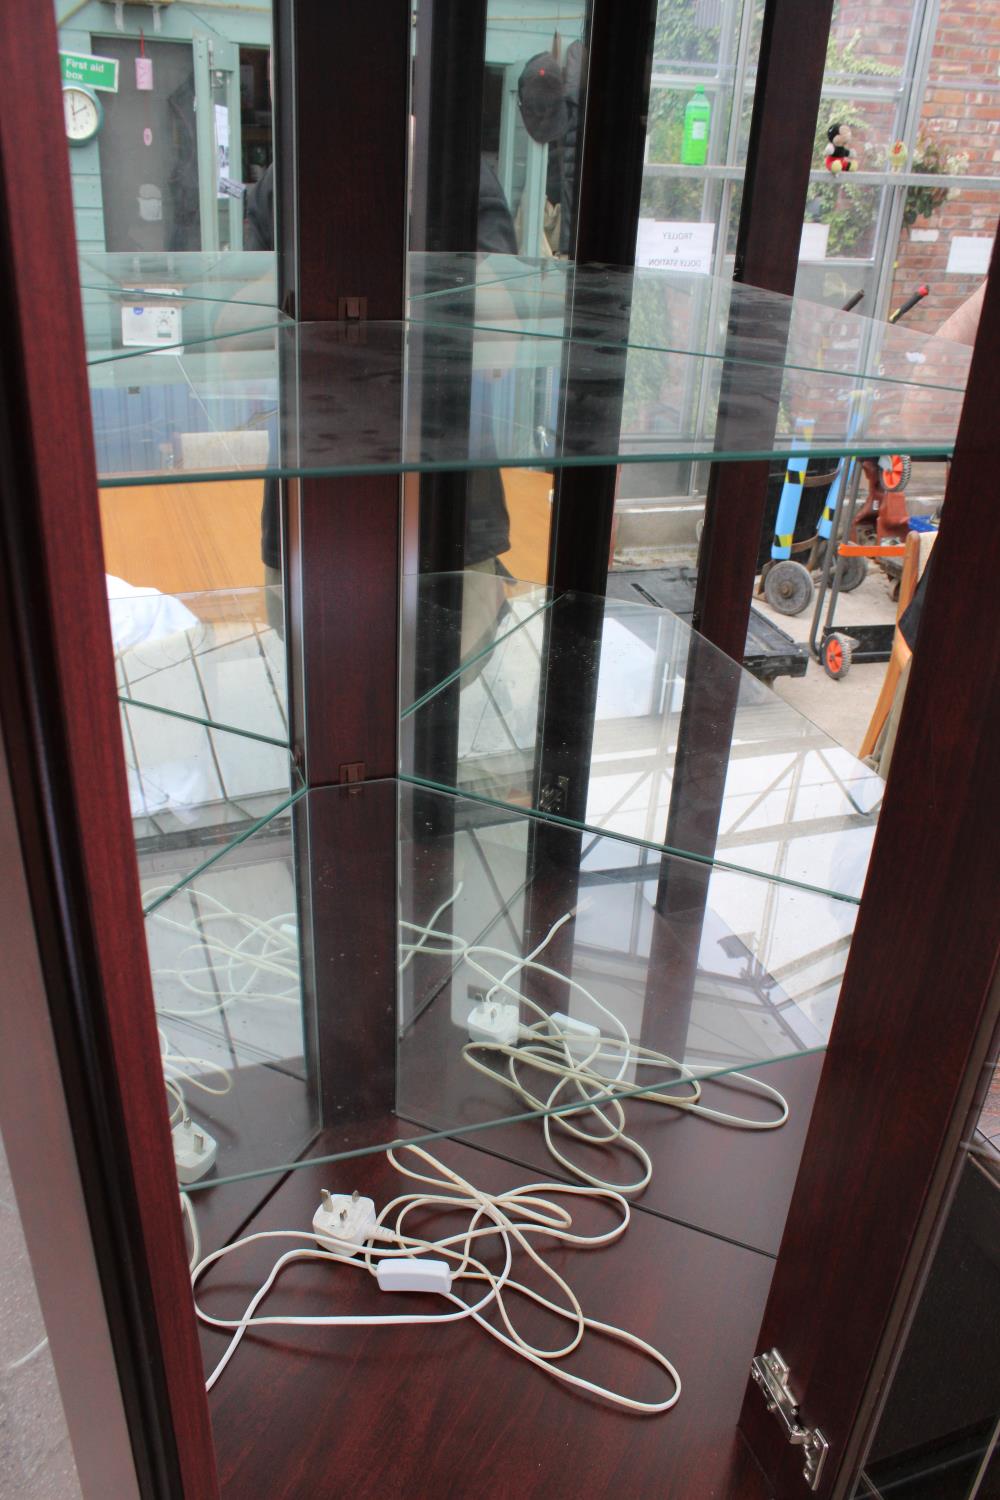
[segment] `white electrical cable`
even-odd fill
[[[201,1257],[201,1242],[195,1212],[192,1204],[189,1195],[182,1190],[179,1195],[182,1210],[187,1222],[191,1239],[191,1249],[189,1257],[189,1271],[193,1274],[196,1267]]]
[[[164,1030],[158,1026],[161,1058],[166,1083],[174,1084],[183,1097],[183,1091],[180,1086],[181,1081],[205,1093],[218,1097],[224,1096],[232,1090],[233,1084],[232,1075],[225,1067],[208,1059],[190,1056],[174,1051]],[[223,1080],[221,1087],[215,1087],[205,1082],[201,1076],[191,1071],[193,1069],[217,1075]]]
[[[164,1085],[170,1104],[168,1119],[171,1128],[190,1117],[182,1082],[207,1094],[218,1097],[228,1094],[233,1086],[232,1074],[225,1068],[209,1060],[174,1052],[163,1028],[157,1027],[158,1032]],[[221,1088],[207,1083],[190,1069],[200,1069],[217,1075],[223,1080]]]
[[[290,1250],[279,1258],[239,1319],[216,1319],[195,1303],[197,1315],[207,1325],[234,1332],[228,1348],[208,1379],[208,1390],[216,1383],[248,1328],[264,1326],[365,1326],[445,1323],[471,1318],[505,1346],[555,1378],[632,1411],[648,1414],[664,1412],[677,1402],[682,1384],[676,1370],[663,1353],[634,1334],[585,1316],[573,1290],[528,1241],[531,1235],[589,1248],[611,1243],[623,1233],[631,1217],[628,1202],[615,1190],[579,1188],[565,1183],[533,1183],[496,1195],[480,1190],[418,1146],[403,1143],[386,1151],[387,1159],[399,1173],[436,1190],[403,1194],[385,1206],[362,1247],[364,1258],[319,1248]],[[440,1292],[458,1308],[456,1313],[376,1316],[336,1315],[307,1317],[255,1315],[285,1267],[300,1260],[320,1260],[375,1272],[376,1264],[393,1257],[410,1257],[427,1251],[457,1262],[451,1281],[485,1281],[488,1289],[478,1301],[468,1303],[453,1290]],[[577,1376],[555,1364],[579,1346],[589,1328],[638,1350],[662,1368],[671,1379],[671,1395],[662,1402],[644,1402]],[[518,1332],[503,1299],[506,1292],[516,1292],[575,1325],[575,1335],[556,1350],[539,1349]],[[551,1195],[609,1201],[621,1215],[609,1231],[589,1236],[571,1232],[572,1216]],[[464,1230],[435,1240],[404,1234],[403,1225],[410,1212],[436,1210],[452,1213],[459,1208],[471,1214]],[[511,1277],[514,1248],[524,1252],[560,1288],[569,1306],[554,1301]],[[192,1271],[193,1287],[212,1264],[246,1245],[272,1238],[304,1240],[316,1245],[316,1236],[293,1231],[268,1231],[251,1235],[204,1258]],[[498,1275],[472,1254],[472,1242],[487,1237],[499,1238],[504,1248],[504,1268]],[[399,1162],[395,1151],[406,1150],[433,1169],[431,1177]],[[504,1327],[492,1325],[482,1314],[493,1303]],[[395,1225],[386,1227],[395,1213]]]
[[[474,1040],[463,1047],[463,1057],[473,1068],[504,1086],[541,1115],[546,1148],[560,1165],[590,1185],[636,1194],[644,1190],[652,1177],[652,1161],[645,1149],[626,1132],[621,1096],[642,1098],[674,1109],[680,1109],[727,1127],[753,1131],[779,1129],[790,1115],[786,1099],[776,1088],[748,1074],[733,1072],[726,1076],[746,1084],[779,1106],[776,1118],[761,1120],[730,1114],[701,1103],[702,1087],[691,1068],[666,1055],[632,1042],[621,1020],[577,980],[537,961],[539,955],[563,926],[576,915],[576,908],[561,916],[531,953],[521,959],[484,944],[469,944],[457,935],[433,927],[441,909],[425,924],[402,921],[401,928],[420,934],[417,944],[400,944],[410,959],[418,952],[458,958],[491,983],[482,1004],[487,1007],[500,992],[539,1017],[534,1024],[519,1027],[519,1045]],[[510,982],[525,969],[563,983],[611,1021],[619,1037],[599,1036],[585,1056],[574,1058],[570,1045],[585,1046],[583,1038],[565,1033],[545,1011]],[[643,1171],[631,1184],[612,1183],[584,1170],[558,1149],[552,1136],[556,1129],[594,1146],[619,1146],[638,1160]],[[692,1091],[684,1096],[622,1083],[629,1066],[670,1068],[676,1075],[671,1087],[685,1085]],[[527,1089],[516,1071],[519,1061],[558,1079],[548,1098],[540,1098]],[[579,1109],[553,1114],[570,1085],[581,1099]],[[508,1060],[505,1074],[479,1060],[481,1053],[495,1053]],[[485,958],[499,959],[511,965],[499,978],[479,960]],[[581,1113],[599,1122],[599,1131],[583,1130],[573,1121]],[[619,1065],[611,1076],[596,1070],[601,1062]]]
[[[196,965],[161,966],[153,971],[153,979],[175,979],[189,993],[206,1003],[188,1007],[165,1003],[161,995],[156,998],[158,1011],[172,1017],[199,1017],[223,1011],[236,1002],[298,1004],[299,978],[297,923],[295,912],[281,913],[267,920],[234,911],[218,898],[202,890],[195,892],[202,911],[189,922],[181,922],[161,909],[151,912],[148,920],[195,939],[177,955],[180,961],[193,952],[202,960]],[[235,924],[244,935],[233,942],[211,930],[219,924]],[[273,989],[253,988],[257,975],[264,975],[278,982]],[[172,887],[148,889],[144,894],[147,903],[169,893]]]
[[[248,1327],[264,1325],[298,1326],[371,1326],[455,1322],[478,1312],[496,1297],[510,1275],[512,1260],[509,1231],[512,1227],[509,1218],[494,1207],[497,1200],[467,1185],[470,1200],[448,1199],[450,1208],[470,1206],[479,1218],[484,1213],[495,1220],[495,1227],[485,1231],[472,1231],[430,1244],[408,1237],[399,1239],[377,1226],[374,1234],[394,1242],[394,1248],[370,1247],[364,1261],[326,1249],[292,1250],[281,1256],[239,1320],[225,1320],[212,1317],[195,1303],[197,1316],[211,1326],[234,1330],[233,1339],[205,1385],[210,1391],[231,1358]],[[420,1248],[433,1248],[436,1253],[460,1261],[460,1274],[470,1274],[462,1268],[472,1263],[490,1286],[484,1297],[471,1306],[461,1303],[462,1311],[450,1314],[384,1315],[365,1316],[349,1315],[310,1317],[254,1317],[256,1310],[285,1266],[299,1259],[327,1260],[372,1271],[370,1259],[372,1252],[380,1258],[407,1257]],[[293,1231],[267,1231],[248,1236],[205,1257],[192,1271],[192,1287],[211,1264],[242,1246],[264,1239],[277,1238],[304,1240],[316,1245],[316,1235]],[[469,1254],[469,1242],[479,1233],[500,1234],[505,1246],[505,1266],[498,1276]],[[461,1255],[449,1248],[456,1240],[466,1244]],[[416,1147],[408,1147],[433,1163],[433,1158]]]
[[[736,1129],[759,1131],[780,1128],[788,1118],[788,1103],[778,1090],[758,1078],[734,1071],[725,1077],[747,1085],[779,1107],[773,1119],[751,1119],[702,1104],[702,1087],[690,1066],[633,1042],[622,1020],[577,980],[537,960],[559,930],[577,915],[579,907],[562,914],[528,956],[519,957],[492,945],[471,943],[435,925],[462,892],[461,882],[424,924],[400,919],[401,934],[416,934],[416,941],[399,941],[401,973],[419,956],[443,956],[466,964],[488,982],[485,1006],[501,993],[536,1015],[536,1022],[520,1027],[519,1046],[473,1041],[462,1049],[468,1065],[505,1087],[542,1118],[546,1149],[563,1168],[593,1186],[637,1194],[648,1185],[653,1171],[650,1155],[627,1131],[621,1097],[637,1097]],[[295,994],[253,989],[257,972],[283,980],[297,992],[298,976],[297,924],[293,912],[264,920],[235,912],[215,896],[198,891],[199,902],[210,907],[188,925],[155,911],[152,917],[179,931],[199,937],[180,956],[196,951],[208,961],[193,968],[159,969],[156,976],[176,976],[189,992],[213,1003],[186,1010],[160,1004],[161,1013],[176,1017],[207,1015],[242,1000],[294,1003]],[[548,1014],[511,982],[526,970],[565,985],[610,1022],[617,1036],[600,1036],[587,1056],[575,1057],[570,1045],[583,1046],[580,1036],[566,1036]],[[641,1175],[628,1184],[615,1184],[586,1171],[558,1149],[553,1136],[557,1131],[593,1146],[618,1147],[638,1160]],[[691,1090],[683,1094],[624,1084],[629,1067],[671,1069],[670,1087]],[[170,1123],[187,1112],[179,1079],[194,1082],[179,1065],[201,1061],[177,1056],[166,1086],[175,1102]],[[518,1072],[521,1063],[556,1079],[546,1099],[527,1089]],[[238,943],[224,942],[207,935],[211,923],[235,922],[246,931]],[[483,1053],[506,1059],[506,1072],[486,1065]],[[499,977],[483,960],[500,961],[506,968]],[[579,1106],[564,1110],[568,1091],[579,1097]],[[576,1121],[587,1115],[593,1128],[583,1130]],[[194,981],[211,975],[212,988],[205,988]],[[610,1065],[614,1072],[599,1071],[601,1064]]]
[[[172,1080],[164,1078],[164,1084],[168,1097],[172,1102],[172,1107],[169,1114],[169,1121],[171,1128],[187,1116],[187,1107],[183,1092],[179,1086]]]
[[[429,931],[446,909],[456,901],[463,888],[463,882],[459,882],[452,894],[443,902],[439,906],[432,915],[428,924],[428,934],[421,938],[419,942],[413,945],[408,945],[409,950],[403,960],[399,965],[399,973],[404,972],[414,958],[421,950],[429,935]]]

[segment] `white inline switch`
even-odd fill
[[[601,1031],[597,1026],[559,1012],[555,1012],[550,1015],[549,1020],[553,1029],[565,1043],[570,1054],[576,1061],[580,1061],[592,1055],[599,1046],[601,1039]]]
[[[384,1291],[405,1292],[423,1292],[449,1294],[451,1287],[451,1269],[446,1261],[432,1258],[402,1257],[379,1261],[376,1272],[379,1287]]]

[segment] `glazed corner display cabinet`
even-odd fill
[[[605,1300],[575,1361],[536,1355],[567,1343],[557,1319],[541,1338],[523,1292],[508,1292],[504,1322],[455,1332],[425,1354],[478,1361],[490,1334],[530,1353],[511,1400],[556,1412],[574,1389],[614,1391],[646,1415],[688,1401],[745,1381],[746,1362],[722,1354],[709,1373],[659,1320],[626,1237],[671,1260],[690,1235],[704,1264],[682,1276],[747,1279],[754,1314],[781,1226],[846,963],[885,783],[676,613],[651,603],[640,574],[610,574],[604,598],[515,580],[492,566],[434,572],[406,562],[400,570],[391,530],[371,558],[382,645],[398,644],[397,765],[380,777],[337,750],[334,784],[312,784],[310,758],[326,761],[348,693],[380,703],[397,694],[394,656],[341,654],[335,633],[289,685],[283,588],[111,600],[121,719],[165,1094],[193,1266],[207,1264],[196,1285],[221,1451],[236,1406],[256,1421],[253,1390],[307,1408],[333,1349],[351,1363],[350,1327],[245,1340],[225,1362],[251,1295],[302,1233],[349,1257],[376,1207],[415,1188],[413,1235],[445,1242],[453,1273],[466,1249],[501,1278],[504,1261],[460,1236],[500,1215],[535,1249],[539,1209],[494,1195],[550,1181],[597,1201],[532,1190],[572,1209],[573,1233],[602,1240],[636,1204],[642,1210],[592,1283],[635,1292]],[[188,268],[90,262],[83,270],[94,430],[102,489],[257,483],[266,509],[285,484],[321,484],[333,542],[352,526],[368,484],[442,482],[468,536],[505,481],[587,465],[824,460],[834,485],[848,482],[852,456],[880,450],[939,456],[951,449],[968,372],[969,350],[851,315],[713,279],[490,256],[411,255],[407,319],[398,323],[296,324],[267,305],[256,256]],[[408,1317],[412,1300],[367,1291],[370,1276],[312,1259],[312,1276],[282,1277],[258,1317]],[[155,354],[106,347],[138,270],[143,284],[182,281],[170,301],[202,336]],[[351,1381],[350,1411],[399,1403],[415,1378],[384,1329],[368,1389]],[[236,1421],[229,1482],[252,1486],[257,1451]],[[370,580],[337,573],[337,614],[365,611]],[[212,1252],[278,1228],[292,1238],[251,1240],[213,1269]],[[578,1294],[592,1282],[564,1255],[558,1270]],[[535,1276],[532,1292],[559,1306],[560,1283]],[[461,1301],[478,1306],[485,1272],[474,1269]],[[601,1324],[622,1325],[644,1344],[620,1346]],[[161,426],[138,412],[170,413],[170,451]],[[325,558],[307,564],[320,588]]]
[[[513,1493],[609,1493],[616,1476],[640,1494],[763,1496],[772,1492],[736,1430],[744,1390],[792,1453],[785,1494],[827,1493],[829,1437],[795,1405],[796,1376],[758,1338],[857,925],[886,783],[701,631],[705,600],[656,597],[643,574],[611,571],[603,594],[577,587],[557,559],[546,582],[520,580],[475,547],[523,476],[550,486],[554,550],[608,553],[587,495],[623,466],[710,464],[731,474],[714,538],[738,523],[740,475],[827,473],[827,519],[868,455],[942,460],[953,453],[973,358],[965,346],[724,279],[500,254],[411,252],[403,300],[391,321],[348,297],[335,319],[311,321],[276,285],[273,257],[251,253],[114,255],[85,252],[79,263],[93,445],[103,503],[183,493],[195,519],[252,487],[285,558],[267,586],[165,596],[109,581],[113,665],[125,769],[108,769],[126,896],[140,904],[145,946],[129,1011],[109,994],[103,1020],[52,1010],[62,1069],[72,1071],[66,1036],[93,1035],[93,1075],[115,1079],[117,1126],[147,1122],[114,1171],[94,1147],[114,1211],[132,1226],[136,1298],[149,1293],[150,1367],[125,1404],[132,1432],[157,1409],[174,1450],[148,1459],[148,1493],[206,1495],[205,1451],[223,1494],[424,1493]],[[122,313],[139,311],[163,328],[161,348],[125,345]],[[102,902],[94,884],[94,973],[108,974]],[[197,1364],[185,1255],[195,1273],[203,1372]],[[56,654],[67,682],[78,667],[66,634]]]

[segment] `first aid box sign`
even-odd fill
[[[112,92],[118,92],[118,60],[89,54],[82,54],[67,52],[59,52],[62,83],[67,84],[81,84],[94,90]]]

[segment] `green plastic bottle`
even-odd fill
[[[700,85],[685,107],[681,154],[681,163],[688,165],[705,165],[707,158],[711,107],[703,89]]]

